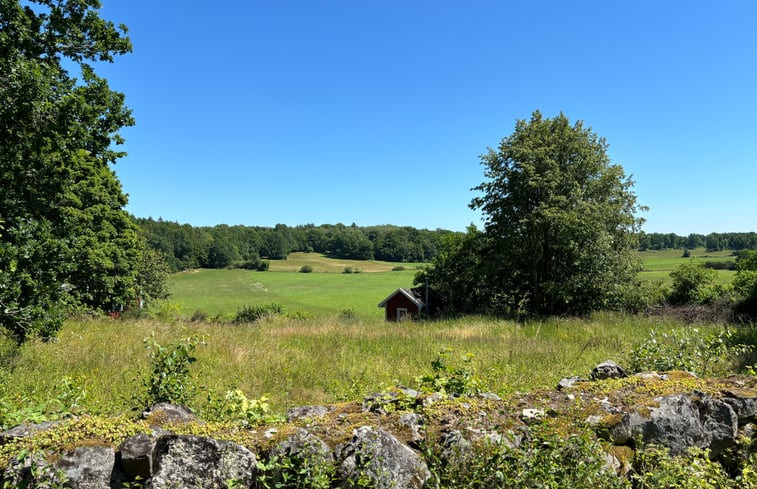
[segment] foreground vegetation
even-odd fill
[[[480,387],[501,394],[555,386],[561,378],[587,372],[597,363],[608,358],[627,364],[633,347],[643,342],[654,329],[658,336],[683,327],[680,323],[663,319],[602,315],[587,319],[550,319],[523,323],[475,317],[435,322],[384,323],[380,320],[362,320],[337,317],[302,320],[275,317],[248,324],[191,323],[149,320],[96,320],[67,322],[55,342],[30,341],[17,349],[6,342],[2,358],[0,393],[6,413],[59,399],[63,383],[86,394],[77,399],[77,406],[90,413],[115,414],[137,409],[144,378],[151,370],[144,340],[154,334],[155,343],[167,346],[179,344],[181,339],[194,335],[205,340],[194,351],[197,361],[191,367],[191,383],[199,388],[188,404],[201,412],[208,409],[209,397],[239,388],[250,398],[268,397],[273,408],[280,412],[289,407],[354,399],[396,384],[414,385],[440,351],[451,350],[453,360],[469,354]],[[697,330],[699,335],[722,330],[722,326],[706,325]],[[683,349],[676,347],[659,355],[681,356]]]

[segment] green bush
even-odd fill
[[[143,379],[143,384],[146,390],[140,407],[149,407],[157,403],[164,402],[182,405],[186,405],[194,394],[195,386],[190,377],[189,366],[195,361],[194,352],[199,345],[205,345],[204,337],[194,335],[181,339],[177,344],[165,346],[158,343],[154,334],[142,340],[150,357],[151,373]]]
[[[430,392],[440,392],[454,396],[465,395],[474,395],[482,392],[481,381],[475,374],[475,366],[473,362],[473,354],[468,353],[459,357],[456,361],[450,362],[449,357],[454,351],[450,349],[444,349],[438,353],[436,358],[431,362],[432,372],[420,378],[420,388]]]
[[[305,311],[294,311],[290,312],[286,312],[284,315],[287,319],[291,320],[302,321],[312,319],[315,317],[313,314]]]
[[[405,269],[405,267],[400,265],[392,268],[392,271],[404,271]]]
[[[282,314],[284,310],[283,306],[277,303],[266,303],[259,305],[245,306],[237,312],[233,322],[238,323],[252,323],[264,318]]]
[[[712,286],[717,276],[716,270],[705,268],[702,264],[690,261],[681,265],[669,274],[672,279],[672,285],[670,294],[668,298],[671,304],[675,304],[704,303],[709,302],[717,296],[717,290]]]
[[[497,488],[520,489],[543,488],[580,488],[631,489],[629,481],[616,475],[606,464],[605,453],[589,432],[565,437],[534,427],[529,437],[517,448],[512,448],[509,443],[480,442],[474,445],[470,453],[460,453],[460,459],[452,462],[442,460],[434,447],[425,453],[437,486],[444,488]]]
[[[265,260],[258,258],[248,260],[244,261],[237,264],[233,267],[249,270],[266,271],[269,269],[269,262]]]
[[[357,318],[358,314],[356,309],[354,308],[345,308],[340,312],[339,317],[340,319],[347,320],[353,320]]]
[[[703,333],[697,328],[677,329],[669,333],[660,333],[655,330],[651,330],[646,340],[634,346],[629,355],[629,367],[633,372],[682,370],[696,373],[701,376],[710,375],[726,375],[732,373],[732,369],[736,362],[749,348],[737,343],[732,339],[732,333],[728,331],[708,334]]]
[[[631,477],[634,489],[726,489],[730,488],[753,489],[757,487],[757,474],[752,470],[745,470],[735,478],[731,478],[721,464],[711,460],[708,451],[692,447],[685,456],[671,457],[667,449],[659,447],[649,447],[643,450],[638,450],[634,460],[635,472]]]
[[[346,268],[345,266],[342,273],[347,274],[352,274],[353,272],[353,271],[352,267],[348,266]]]
[[[309,265],[304,265],[299,269],[300,273],[309,273],[313,272],[313,267]]]

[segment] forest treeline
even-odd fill
[[[419,229],[407,226],[384,225],[363,227],[354,225],[334,224],[288,226],[282,223],[272,227],[232,225],[223,224],[210,227],[199,227],[151,218],[139,218],[138,222],[150,247],[161,254],[171,270],[176,271],[194,268],[223,268],[231,266],[250,268],[265,268],[265,259],[285,259],[291,252],[313,252],[322,253],[334,258],[364,260],[379,260],[399,262],[426,262],[434,258],[441,248],[443,237],[454,232],[440,229],[435,230]],[[757,249],[757,232],[694,234],[680,236],[674,233],[642,233],[638,236],[640,251],[706,247],[707,251]]]
[[[753,249],[757,249],[757,232],[749,232],[712,233],[705,235],[692,233],[686,236],[680,236],[673,233],[646,233],[642,232],[639,237],[639,251],[671,249],[691,249],[705,247],[708,251]]]
[[[172,271],[201,267],[206,268],[223,268],[231,266],[262,269],[266,266],[264,259],[284,259],[292,252],[313,252],[322,253],[334,258],[364,260],[379,260],[399,262],[421,262],[428,261],[438,254],[444,236],[452,232],[445,230],[430,230],[390,225],[359,227],[354,224],[317,225],[309,224],[292,227],[282,224],[272,227],[218,225],[211,227],[196,227],[191,225],[149,218],[137,220],[150,247],[161,254]]]

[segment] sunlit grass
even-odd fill
[[[608,358],[623,363],[633,344],[646,337],[650,328],[669,329],[677,324],[649,318],[603,315],[588,319],[553,319],[523,323],[477,317],[435,322],[384,323],[380,320],[348,321],[327,317],[303,321],[276,319],[248,325],[197,324],[176,322],[99,320],[67,323],[56,342],[28,342],[6,366],[6,371],[12,368],[10,379],[2,388],[5,393],[16,393],[39,397],[49,396],[63,375],[72,376],[87,388],[88,396],[83,403],[88,411],[108,414],[126,412],[135,406],[134,399],[141,389],[141,377],[150,370],[142,339],[154,333],[160,343],[173,343],[193,333],[205,336],[206,344],[197,350],[198,361],[192,367],[195,384],[201,387],[193,405],[201,408],[208,392],[222,393],[233,388],[240,388],[250,397],[268,396],[278,411],[294,406],[351,400],[396,384],[417,385],[417,378],[431,371],[430,364],[440,350],[454,349],[453,357],[473,353],[478,377],[486,388],[499,394],[543,388],[553,388],[560,378],[573,375],[588,375],[591,367]]]

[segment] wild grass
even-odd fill
[[[197,362],[192,365],[193,382],[201,389],[190,405],[202,410],[209,391],[218,394],[239,387],[249,397],[268,396],[276,410],[282,411],[289,407],[360,399],[365,394],[400,384],[415,386],[419,376],[430,372],[430,365],[440,350],[453,349],[452,358],[472,353],[478,377],[485,388],[499,394],[554,387],[560,378],[573,375],[587,375],[594,365],[609,358],[624,363],[632,346],[645,338],[652,327],[663,332],[680,325],[661,319],[607,315],[600,315],[587,319],[551,319],[522,323],[479,317],[433,322],[386,323],[380,320],[345,320],[327,317],[296,321],[278,318],[245,325],[119,320],[68,321],[55,342],[27,342],[13,356],[6,349],[1,372],[5,380],[0,388],[0,396],[49,399],[63,375],[71,377],[88,391],[81,404],[87,412],[99,414],[125,413],[135,406],[134,397],[143,389],[141,380],[150,368],[142,340],[154,333],[159,344],[170,344],[192,334],[204,335],[207,343],[196,350]]]

